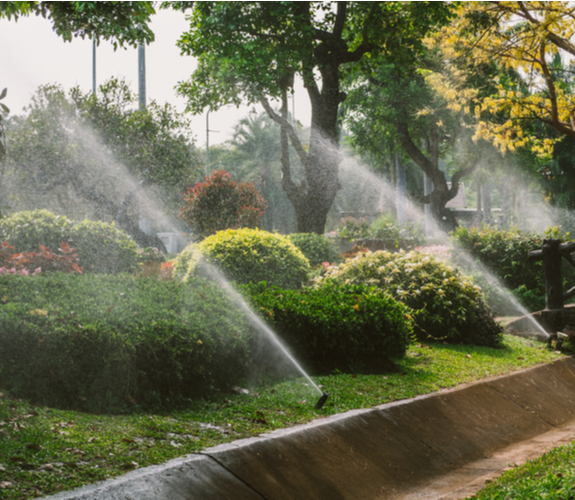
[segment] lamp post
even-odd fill
[[[139,93],[139,111],[145,111],[146,107],[146,82],[145,75],[146,77],[145,62],[145,44],[138,44],[138,71]]]
[[[92,90],[93,94],[96,94],[96,41],[94,38],[92,48]]]
[[[210,130],[209,127],[209,115],[210,111],[209,108],[206,114],[206,177],[209,177],[210,173],[209,162],[209,133],[212,132],[218,132],[220,131]]]

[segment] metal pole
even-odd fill
[[[210,173],[209,172],[209,113],[210,111],[209,108],[206,114],[206,177],[209,177]]]
[[[93,94],[96,94],[96,40],[93,40],[92,53],[92,90]]]
[[[138,47],[138,68],[139,90],[139,107],[140,111],[144,111],[146,108],[146,82],[145,59],[145,45],[141,44]]]

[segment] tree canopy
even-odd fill
[[[199,64],[191,79],[179,85],[179,91],[188,98],[188,108],[197,113],[206,108],[215,109],[226,104],[261,103],[271,118],[281,125],[283,187],[296,212],[299,232],[323,232],[327,215],[339,186],[337,175],[339,161],[338,110],[346,95],[341,89],[341,81],[353,71],[369,71],[370,62],[385,58],[409,64],[422,46],[423,37],[449,20],[452,6],[443,2],[200,2],[194,4],[190,19],[190,30],[180,38],[179,45],[183,53],[197,56]],[[313,110],[309,145],[304,145],[287,117],[287,95],[293,91],[295,75],[301,76]],[[289,140],[304,166],[305,180],[298,185],[292,178],[288,150]],[[281,101],[280,110],[274,109],[272,99]],[[180,9],[189,8],[189,2],[181,2]]]
[[[17,20],[21,17],[26,17],[32,15],[40,16],[51,21],[55,32],[66,41],[71,41],[73,37],[89,38],[97,41],[101,38],[111,41],[116,48],[125,44],[136,46],[140,43],[149,43],[154,40],[154,35],[148,25],[151,17],[155,12],[154,6],[155,2],[147,1],[104,1],[86,2],[74,1],[68,2],[50,1],[28,2],[2,1],[0,5],[0,18],[4,18]]]
[[[109,221],[114,220],[137,240],[145,238],[138,226],[140,217],[145,216],[153,221],[154,211],[147,210],[149,196],[155,193],[175,215],[185,189],[197,178],[200,165],[190,134],[187,121],[169,105],[160,106],[153,102],[143,111],[131,109],[137,101],[125,82],[113,79],[101,85],[99,94],[83,93],[76,87],[67,94],[60,86],[50,85],[41,87],[34,96],[25,116],[13,116],[8,122],[8,136],[10,143],[8,154],[9,184],[6,188],[13,195],[12,204],[19,209],[30,209],[29,203],[39,202],[74,219],[89,217]]]
[[[574,32],[575,8],[570,2],[463,2],[459,8],[458,15],[450,25],[443,28],[441,35],[435,41],[451,64],[449,75],[431,75],[430,79],[436,88],[450,100],[453,109],[463,108],[478,117],[476,136],[490,140],[503,151],[529,146],[539,155],[548,155],[557,139],[567,136],[575,139],[575,97],[573,93],[573,65],[569,61],[575,54],[575,45],[571,40]],[[493,79],[494,91],[482,95],[482,89],[468,85],[469,80],[482,65],[496,63],[502,71]],[[525,125],[533,121],[538,121],[551,127],[557,132],[542,139]]]

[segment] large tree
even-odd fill
[[[206,108],[215,109],[227,104],[260,103],[272,119],[281,125],[282,175],[283,187],[296,212],[299,231],[323,233],[327,215],[338,189],[338,166],[340,162],[338,128],[338,110],[346,95],[341,90],[341,81],[352,71],[361,70],[357,63],[363,60],[383,58],[409,65],[422,46],[421,39],[449,19],[452,6],[445,2],[343,2],[194,2],[190,20],[190,30],[181,37],[179,45],[183,53],[194,55],[199,59],[198,67],[189,81],[181,84],[178,90],[189,99],[189,109],[199,113]],[[287,98],[293,88],[295,75],[301,77],[310,100],[312,115],[309,145],[303,144],[287,116]],[[304,167],[305,180],[297,184],[292,177],[288,148],[290,141]],[[191,2],[172,2],[176,7],[184,10],[190,7]],[[275,111],[270,100],[281,101],[280,111]]]
[[[351,133],[350,142],[357,150],[377,154],[383,142],[387,145],[387,157],[395,149],[401,148],[407,155],[426,175],[433,183],[433,190],[425,196],[420,195],[421,202],[430,205],[433,217],[445,231],[455,230],[456,221],[452,212],[446,208],[446,203],[457,195],[461,179],[476,167],[479,159],[477,155],[467,154],[465,161],[451,162],[448,173],[440,165],[440,159],[453,152],[456,145],[460,151],[463,144],[468,145],[468,134],[459,114],[447,109],[445,100],[433,92],[426,83],[423,75],[417,66],[427,67],[434,65],[433,57],[429,56],[418,65],[407,69],[391,64],[380,64],[368,77],[362,76],[350,85],[349,101],[346,105],[346,121]]]

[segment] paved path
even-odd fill
[[[552,363],[450,390],[384,405],[366,410],[357,410],[317,420],[304,425],[207,449],[203,453],[182,457],[158,466],[143,468],[116,479],[50,497],[54,500],[184,500],[297,500],[454,499],[471,495],[513,463],[519,464],[575,437],[575,358],[568,357]]]

